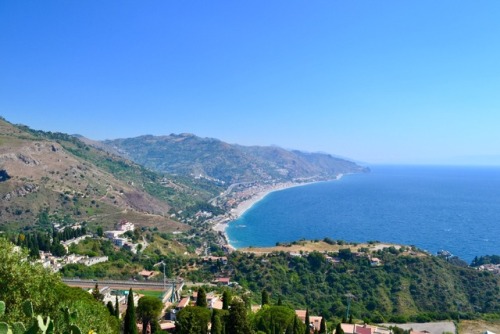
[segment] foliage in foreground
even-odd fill
[[[4,301],[7,306],[4,314],[0,316],[0,321],[12,324],[18,322],[26,324],[31,323],[32,319],[23,309],[25,302],[29,300],[33,306],[33,314],[41,314],[54,320],[54,328],[59,332],[70,331],[69,325],[62,310],[69,309],[78,314],[75,320],[74,325],[79,327],[83,333],[93,330],[99,333],[118,333],[119,324],[116,318],[111,316],[103,304],[95,301],[91,295],[78,288],[71,288],[62,283],[57,275],[50,273],[40,265],[30,263],[27,259],[28,255],[25,251],[15,248],[13,244],[4,239],[0,239],[0,300]]]

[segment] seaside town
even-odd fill
[[[158,316],[160,331],[175,333],[178,314],[188,306],[192,307],[201,305],[212,311],[217,310],[228,310],[228,303],[224,303],[224,298],[230,298],[225,293],[226,289],[242,292],[240,285],[231,279],[233,269],[228,266],[228,256],[216,256],[199,253],[199,265],[217,263],[219,268],[210,281],[202,284],[195,284],[180,278],[169,279],[161,269],[161,262],[156,270],[143,269],[133,274],[133,281],[65,279],[65,284],[81,287],[90,294],[98,296],[101,302],[113,308],[119,318],[124,317],[131,302],[137,308],[145,290],[158,291],[157,295],[162,304],[161,311]],[[135,223],[120,219],[115,225],[113,230],[103,231],[100,236],[95,234],[86,234],[60,242],[68,254],[60,257],[53,255],[49,252],[40,251],[40,259],[36,261],[55,272],[67,265],[78,264],[89,266],[108,261],[108,256],[90,257],[86,255],[69,254],[70,247],[90,238],[109,240],[117,249],[123,248],[135,254],[146,249],[148,245],[145,239],[134,244],[128,236],[136,230]],[[313,314],[304,309],[295,309],[295,316],[308,327],[310,333],[379,334],[393,334],[396,328],[408,328],[407,334],[438,334],[455,331],[455,325],[451,322],[445,322],[425,324],[396,324],[374,325],[365,322],[359,323],[345,315],[349,321],[341,322],[334,328],[328,329],[322,316]],[[216,201],[225,201],[225,207],[228,213],[217,217],[203,216],[208,219],[204,222],[211,225],[221,235],[229,222],[236,219],[253,205],[271,192],[303,184],[291,182],[260,185],[256,183],[240,184],[218,197]],[[361,252],[353,251],[353,257],[367,258],[373,269],[384,265],[381,259],[373,255],[376,251],[391,248],[398,252],[407,252],[409,256],[422,256],[416,251],[396,245],[384,244],[373,244]],[[342,259],[335,253],[324,251],[323,255],[326,262],[333,266],[340,266]],[[249,310],[256,315],[263,308],[269,308],[269,300],[264,300],[259,304],[249,304]],[[74,230],[82,229],[82,224],[75,223],[69,226],[54,225],[54,229],[61,233],[68,228]],[[476,269],[500,274],[499,265],[485,264]],[[309,251],[295,251],[291,249],[286,252],[292,257],[308,257]],[[223,237],[222,245],[229,253],[235,250],[227,242],[227,237]],[[272,250],[257,250],[253,253],[262,255],[269,254]],[[448,258],[452,257],[451,253],[443,251],[438,255]],[[137,322],[137,327],[142,330],[143,322]],[[214,324],[209,322],[207,326],[209,331]],[[151,333],[150,323],[145,331]],[[292,245],[284,246],[284,250]],[[123,288],[129,286],[129,290]],[[204,301],[198,299],[203,297]],[[208,289],[207,294],[204,289]]]

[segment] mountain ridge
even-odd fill
[[[335,157],[330,154],[306,152],[295,150],[289,150],[276,146],[247,146],[236,144],[230,144],[216,138],[200,137],[190,133],[182,133],[160,136],[146,135],[135,137],[101,141],[105,145],[111,150],[118,152],[123,156],[156,171],[189,176],[202,176],[221,180],[228,183],[264,181],[288,181],[296,179],[333,179],[339,174],[365,172],[369,170],[350,161]]]

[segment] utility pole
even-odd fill
[[[347,299],[348,303],[346,313],[346,318],[347,322],[349,320],[349,316],[351,301],[351,300],[356,297],[352,294],[348,292],[348,293],[344,295],[348,298]]]
[[[161,263],[163,266],[163,290],[166,291],[166,282],[165,267],[165,263],[162,259]]]

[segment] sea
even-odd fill
[[[416,246],[433,254],[441,250],[448,251],[469,263],[478,255],[500,255],[500,167],[410,166],[370,166],[370,173],[346,175],[339,180],[314,183],[270,193],[244,213],[239,219],[230,223],[226,230],[230,243],[234,248],[268,246],[305,239],[310,240],[320,240],[326,238],[355,242],[377,241]]]

